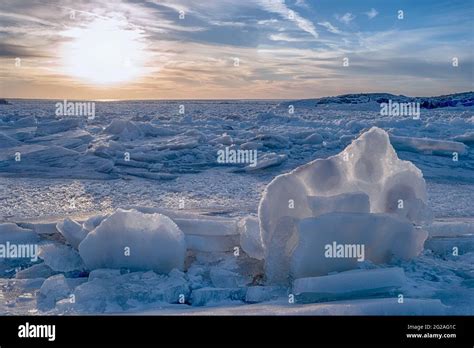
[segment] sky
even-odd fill
[[[66,0],[62,1],[2,0],[0,4],[0,98],[93,99],[301,99],[350,93],[383,92],[416,96],[432,96],[473,90],[474,50],[474,0],[468,0],[236,0],[155,0],[143,1],[121,0]]]

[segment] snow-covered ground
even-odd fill
[[[97,102],[94,120],[83,116],[55,116],[55,101],[11,100],[11,105],[0,105],[0,244],[18,239],[18,226],[33,232],[41,251],[38,261],[0,260],[0,314],[104,313],[191,314],[474,314],[474,168],[473,135],[474,115],[471,94],[459,97],[463,102],[429,101],[421,111],[419,120],[406,116],[382,116],[376,97],[337,98],[314,101],[166,101]],[[310,287],[299,294],[289,285],[267,283],[260,234],[255,235],[259,202],[266,187],[275,177],[316,159],[335,156],[372,125],[387,131],[399,158],[410,161],[421,170],[426,181],[427,205],[435,219],[433,223],[423,225],[428,237],[420,254],[412,259],[394,259],[379,264],[366,259],[360,266],[364,271],[379,270],[390,272],[364,275],[373,286],[358,288],[349,271],[340,272],[336,282],[325,278],[303,283]],[[117,209],[133,207],[144,213],[161,213],[172,219],[183,234],[187,251],[182,269],[176,268],[168,274],[160,274],[160,259],[150,259],[149,269],[142,264],[122,264],[106,239],[120,231],[135,231],[141,241],[152,246],[164,244],[154,232],[174,234],[172,227],[160,227],[161,217],[139,226],[109,220],[109,225],[97,228],[103,218],[95,216],[113,214]],[[256,168],[244,163],[218,163],[218,150],[257,149],[259,162]],[[73,238],[81,240],[92,231],[97,235],[77,250]],[[149,253],[148,248],[133,244],[131,252]],[[366,158],[376,157],[378,149],[366,147]],[[399,281],[389,281],[395,268],[400,270]],[[115,263],[100,260],[98,253],[107,254]],[[104,264],[115,264],[117,269],[94,269]],[[244,218],[250,215],[255,218],[245,225]],[[453,246],[458,248],[458,256],[452,254]],[[182,104],[186,113],[178,113]],[[67,217],[75,221],[64,223]]]

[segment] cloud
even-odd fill
[[[280,34],[271,34],[269,37],[270,40],[275,41],[297,42],[303,42],[314,41],[314,37],[313,39],[304,38],[292,37],[288,35],[283,33],[278,33]]]
[[[355,15],[352,15],[354,14],[347,12],[349,13],[346,13],[342,16],[340,16],[336,14],[335,16],[337,20],[347,25],[353,20],[355,19]]]
[[[46,20],[32,16],[21,14],[13,13],[9,13],[0,11],[0,17],[7,17],[11,18],[15,20],[22,21],[33,22],[44,25],[49,26],[57,26],[57,24],[51,21]]]
[[[0,57],[11,58],[21,57],[22,58],[28,58],[35,57],[33,58],[44,57],[50,57],[50,55],[38,51],[30,47],[24,47],[26,46],[4,43],[0,43]]]
[[[278,23],[278,20],[276,19],[269,19],[267,20],[259,20],[257,23],[257,24],[262,25],[273,24]]]
[[[322,22],[318,22],[317,24],[321,26],[326,28],[329,32],[336,34],[340,34],[341,32],[337,27],[333,26],[330,22],[326,21]]]
[[[295,5],[296,6],[298,6],[304,8],[309,8],[309,6],[306,2],[305,0],[296,0]]]
[[[246,23],[242,22],[232,21],[224,21],[213,20],[209,21],[209,24],[216,26],[221,26],[238,27],[242,27],[246,26]]]
[[[372,8],[371,9],[371,10],[365,13],[368,17],[370,19],[372,19],[378,15],[378,11],[376,9]]]
[[[318,34],[314,25],[312,22],[304,18],[296,12],[292,10],[285,4],[284,0],[258,0],[259,5],[266,11],[278,14],[282,17],[288,19],[292,21],[302,30],[312,35],[313,37],[318,38]]]

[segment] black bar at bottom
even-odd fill
[[[64,316],[58,317],[10,316],[0,318],[0,344],[2,348],[17,345],[35,345],[39,343],[49,345],[86,344],[90,345],[125,344],[136,346],[146,344],[216,344],[220,345],[235,344],[287,344],[293,346],[297,344],[398,344],[430,345],[444,344],[451,347],[460,345],[474,347],[474,317],[418,316],[405,317],[401,316],[391,317],[332,316],[302,317],[258,316],[253,317],[231,316],[112,316]],[[43,336],[48,336],[46,327],[35,327],[31,329],[33,325],[55,325],[55,336],[53,342],[51,334],[47,337],[19,337],[20,328],[25,333],[28,327],[34,336],[43,332]]]

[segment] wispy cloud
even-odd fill
[[[272,12],[278,14],[283,18],[293,21],[300,29],[310,34],[316,38],[319,36],[313,23],[309,20],[304,18],[299,14],[291,9],[286,5],[284,0],[258,0],[258,3],[267,11]]]
[[[387,91],[409,94],[439,94],[472,89],[473,64],[471,18],[472,8],[466,5],[450,6],[438,2],[439,11],[426,12],[414,5],[406,8],[417,20],[408,27],[401,20],[390,23],[368,20],[388,11],[389,6],[381,2],[376,10],[348,4],[343,14],[334,16],[341,8],[333,2],[318,3],[314,1],[276,0],[208,0],[200,2],[193,0],[116,0],[109,2],[98,0],[64,0],[51,2],[3,0],[0,4],[0,90],[5,91],[5,97],[130,98],[263,98],[299,98],[323,95],[365,91]],[[101,89],[93,85],[79,82],[58,68],[63,64],[58,48],[75,39],[64,35],[74,28],[86,29],[98,18],[124,21],[128,29],[139,32],[150,58],[146,65],[147,75],[124,86]],[[341,68],[341,58],[350,57],[350,68]],[[458,57],[461,63],[455,70],[450,64],[452,57]],[[21,67],[15,68],[15,57],[23,59]],[[76,10],[76,19],[69,19],[70,9]],[[239,57],[240,65],[234,67],[234,57]],[[178,18],[180,10],[185,11],[185,19]],[[93,55],[95,51],[86,49],[87,54]],[[360,17],[355,26],[355,13]]]
[[[372,8],[371,9],[371,10],[365,13],[368,17],[370,19],[372,19],[378,15],[378,11],[376,9]]]
[[[275,41],[295,42],[302,42],[315,41],[315,38],[305,38],[293,37],[287,34],[283,33],[279,33],[277,34],[270,34],[269,37],[270,40]]]
[[[335,16],[336,19],[341,22],[347,25],[357,17],[351,13],[348,12],[341,16],[337,14]]]
[[[209,21],[209,24],[217,26],[223,26],[238,27],[242,27],[246,26],[246,23],[242,22],[230,21],[226,21],[213,20]]]
[[[323,21],[325,22],[318,22],[318,26],[319,25],[325,28],[330,32],[336,34],[338,34],[342,32],[336,27],[329,22],[327,21]]]

